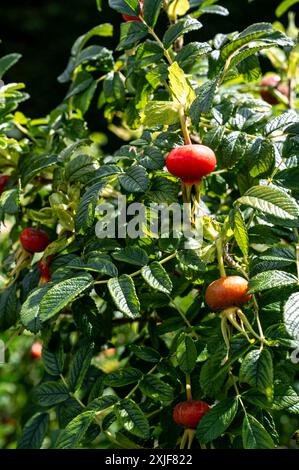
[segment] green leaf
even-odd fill
[[[61,345],[57,350],[53,351],[52,351],[45,347],[43,347],[42,354],[42,358],[44,367],[47,373],[54,376],[58,376],[63,372],[64,360],[64,353],[63,348]]]
[[[57,161],[60,162],[67,162],[70,158],[78,149],[78,148],[89,144],[90,143],[89,139],[80,139],[65,148],[58,154]]]
[[[214,97],[219,83],[220,78],[219,76],[215,78],[206,82],[202,85],[200,87],[197,91],[197,97],[192,104],[190,110],[190,114],[192,121],[195,126],[198,126],[200,119],[201,113],[208,113],[212,106]]]
[[[197,428],[196,435],[200,443],[204,444],[212,441],[217,438],[221,436],[230,425],[233,421],[236,415],[238,408],[238,400],[235,398],[228,398],[218,403],[207,413],[201,419]]]
[[[274,132],[278,130],[286,130],[287,126],[289,126],[294,123],[298,122],[298,116],[296,112],[292,110],[291,110],[274,117],[268,121],[265,127],[265,133],[266,135],[270,135]]]
[[[143,23],[135,21],[129,21],[131,22],[122,23],[121,25],[120,42],[116,50],[121,50],[125,49],[126,50],[131,48],[139,41],[145,37],[148,33],[148,29]]]
[[[106,183],[104,182],[99,182],[89,187],[81,198],[79,204],[76,214],[75,224],[76,230],[79,234],[84,234],[88,228],[92,226],[94,221],[95,215],[96,206],[98,201],[99,194],[102,189]]]
[[[83,439],[96,414],[95,410],[90,410],[82,413],[77,416],[67,425],[65,429],[61,431],[59,436],[56,442],[55,448],[62,449],[73,449],[78,447],[78,445]]]
[[[263,36],[267,33],[273,33],[273,26],[269,23],[257,23],[250,26],[238,35],[221,49],[221,60],[225,61],[234,53],[246,44]]]
[[[299,207],[295,200],[283,191],[275,187],[261,186],[253,186],[240,198],[236,200],[235,205],[239,205],[244,204],[262,212],[273,216],[278,219],[284,220],[297,221],[299,216]]]
[[[121,387],[136,383],[141,379],[143,375],[141,371],[135,368],[127,366],[126,368],[118,370],[109,374],[105,377],[105,383],[107,386],[116,387]]]
[[[15,188],[10,190],[5,190],[0,196],[0,219],[2,218],[1,213],[11,214],[13,215],[18,213],[19,209],[19,189]]]
[[[124,176],[119,177],[122,187],[127,191],[133,193],[145,192],[148,189],[150,181],[146,171],[143,166],[138,165],[134,165],[129,168]]]
[[[180,264],[180,267],[184,272],[187,275],[194,273],[198,275],[205,272],[206,268],[205,264],[203,262],[199,256],[196,251],[189,249],[185,250],[179,250],[177,253],[177,258]]]
[[[173,63],[169,68],[169,77],[170,87],[174,100],[181,104],[185,106],[190,106],[196,97],[194,92],[187,80],[184,72],[179,66],[177,62],[173,62]]]
[[[261,350],[254,350],[249,352],[246,356],[242,362],[240,370],[240,382],[248,383],[250,385],[266,395],[270,401],[273,396],[273,365],[271,353],[266,349]]]
[[[145,440],[149,438],[150,432],[149,424],[147,419],[137,404],[133,400],[129,399],[123,399],[115,406],[115,410],[119,423],[125,430],[138,437]]]
[[[200,8],[198,11],[193,14],[194,17],[198,17],[204,14],[216,14],[222,16],[227,16],[229,15],[229,11],[225,8],[221,6],[217,5],[208,5],[210,6],[205,6]]]
[[[237,209],[233,211],[233,224],[234,236],[239,247],[245,257],[249,256],[248,255],[249,245],[249,239],[247,229],[241,211]]]
[[[288,333],[295,339],[299,339],[299,292],[295,292],[289,297],[284,306],[283,313],[285,327]]]
[[[15,324],[17,320],[18,314],[18,307],[17,288],[15,284],[12,284],[2,292],[0,296],[0,330],[1,332],[6,330]]]
[[[282,271],[274,270],[262,272],[253,277],[250,281],[250,293],[261,292],[265,290],[286,286],[294,284],[295,286],[297,283],[297,277],[291,274]]]
[[[40,155],[30,155],[26,156],[22,161],[21,168],[22,176],[22,180],[24,187],[34,177],[42,171],[49,168],[57,163],[57,155],[51,154],[44,154]]]
[[[105,37],[109,37],[113,36],[113,26],[108,23],[104,23],[106,24],[101,24],[94,27],[86,33],[77,38],[72,48],[71,52],[73,56],[75,56],[81,51],[84,46],[89,40],[90,39],[95,36]]]
[[[138,15],[140,11],[139,0],[109,0],[109,4],[110,8],[114,9],[120,13],[125,14],[130,16],[134,16],[134,12],[137,16]]]
[[[67,305],[80,295],[86,290],[92,286],[93,282],[93,277],[86,273],[60,282],[49,289],[47,293],[43,297],[41,301],[40,308],[40,318],[43,323],[48,320],[58,313]]]
[[[86,341],[76,352],[72,359],[67,380],[70,390],[75,391],[81,387],[86,374],[90,366],[91,361],[93,356],[94,348],[94,343],[89,343],[91,342]]]
[[[114,395],[103,395],[102,397],[98,398],[97,398],[90,403],[88,405],[88,409],[96,411],[96,412],[105,410],[115,404],[118,400],[116,396]]]
[[[143,17],[145,21],[150,27],[154,27],[157,21],[159,15],[163,0],[144,0],[143,5]]]
[[[288,168],[286,169],[281,171],[276,174],[275,178],[280,186],[296,191],[298,189],[299,171],[299,166],[297,167]]]
[[[22,56],[21,54],[13,53],[12,53],[0,58],[0,80],[8,70],[19,61]]]
[[[147,283],[154,289],[162,292],[170,294],[172,290],[172,283],[166,271],[160,263],[155,261],[148,266],[143,267],[141,272],[142,276]]]
[[[246,414],[243,421],[242,434],[243,441],[243,445],[245,449],[271,449],[275,448],[274,442],[263,426],[252,416],[248,414]]]
[[[180,340],[176,351],[176,355],[180,369],[186,374],[190,374],[195,367],[197,358],[197,349],[195,344],[191,337],[187,335],[183,334]]]
[[[180,104],[170,101],[158,101],[152,101],[147,104],[143,112],[142,123],[146,128],[150,128],[163,125],[172,125],[178,123],[180,119],[179,114]]]
[[[40,449],[46,434],[48,428],[49,422],[49,414],[47,413],[41,412],[34,415],[29,419],[25,425],[23,430],[22,435],[19,440],[17,446],[18,449]]]
[[[250,169],[250,174],[253,178],[258,177],[262,175],[268,175],[272,171],[275,164],[275,153],[273,143],[269,140],[258,137],[252,142],[252,144],[247,146],[246,152],[248,156],[247,158]]]
[[[137,266],[143,266],[147,264],[148,262],[148,256],[146,252],[142,249],[138,247],[131,247],[129,246],[125,248],[115,252],[112,254],[113,258],[117,260],[118,261],[130,264]]]
[[[134,345],[135,344],[131,345],[130,346],[130,350],[139,358],[147,362],[153,363],[157,363],[159,362],[161,357],[160,356],[159,352],[154,349],[150,347]]]
[[[191,18],[185,18],[180,20],[176,23],[170,26],[164,35],[163,40],[163,44],[167,50],[178,38],[187,33],[193,31],[200,29],[203,25],[198,21]]]
[[[49,407],[53,406],[66,400],[69,398],[69,394],[67,388],[62,383],[53,381],[48,381],[50,382],[45,382],[38,386],[35,391],[34,394],[37,401],[40,406]]]
[[[72,182],[76,182],[87,183],[89,179],[93,174],[96,168],[94,158],[86,154],[78,154],[68,161],[65,167],[65,177],[68,181]]]
[[[30,294],[23,304],[21,309],[20,316],[21,322],[25,328],[35,334],[41,329],[40,310],[41,302],[43,298],[50,288],[47,287],[43,287],[35,290]]]
[[[108,281],[108,285],[109,291],[116,305],[122,313],[123,312],[127,317],[134,318],[139,315],[140,309],[140,304],[136,292],[134,283],[131,277],[125,274],[124,274],[118,278],[113,278]]]
[[[299,2],[299,0],[285,0],[281,2],[277,8],[276,7],[275,13],[278,18],[282,16],[288,9]]]
[[[200,58],[204,55],[211,51],[211,47],[209,43],[191,42],[183,47],[178,53],[176,57],[176,60],[180,67],[183,69],[194,66],[194,65],[198,60]]]
[[[164,167],[165,161],[162,152],[156,147],[151,147],[149,146],[144,148],[144,151],[138,159],[138,162],[147,169],[152,170],[162,169]]]
[[[242,132],[234,131],[223,137],[221,144],[221,166],[225,168],[233,168],[238,162],[238,161],[242,159],[245,154],[246,150],[247,142],[246,134]]]
[[[161,379],[153,375],[146,375],[142,380],[139,385],[141,391],[148,397],[155,401],[160,402],[164,404],[168,404],[172,402],[174,398],[174,392],[172,387]]]

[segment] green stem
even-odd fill
[[[224,264],[223,253],[223,244],[222,239],[223,238],[219,237],[218,238],[216,241],[216,248],[217,252],[218,266],[221,278],[222,277],[226,277],[226,273]]]
[[[172,259],[176,257],[176,252],[173,253],[162,260],[158,262],[162,265],[166,263]],[[142,269],[139,270],[133,273],[129,274],[129,276],[133,278],[134,277],[138,276],[142,273]],[[95,281],[94,285],[95,284],[98,285],[102,285],[107,284],[109,280],[108,279],[106,280]]]
[[[187,400],[190,401],[192,400],[191,383],[191,378],[190,374],[186,374],[186,392]]]
[[[247,414],[247,412],[242,399],[234,376],[232,372],[232,369],[230,369],[229,372],[229,374],[231,378],[234,388],[236,392],[236,397],[239,401],[242,407],[245,414],[246,416]]]
[[[191,145],[192,143],[189,132],[187,124],[187,119],[184,108],[182,105],[179,112],[181,126],[185,142],[186,145]]]

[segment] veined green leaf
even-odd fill
[[[122,313],[131,318],[135,318],[139,314],[140,310],[140,304],[136,292],[133,280],[130,276],[124,274],[118,278],[113,278],[108,281],[108,285],[109,291],[116,305]]]

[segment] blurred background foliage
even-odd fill
[[[61,85],[56,79],[66,67],[71,47],[77,37],[99,23],[110,22],[115,26],[113,38],[98,38],[102,45],[113,48],[117,45],[119,37],[119,25],[123,18],[114,11],[108,7],[108,0],[102,0],[102,13],[97,12],[95,0],[16,0],[9,0],[0,2],[0,56],[14,52],[21,53],[23,57],[16,66],[12,68],[6,76],[6,81],[26,83],[27,92],[31,95],[31,99],[22,105],[21,110],[30,117],[36,117],[46,115],[61,102],[66,92],[68,84]],[[200,40],[205,41],[210,39],[218,32],[226,33],[243,29],[252,23],[265,21],[270,22],[275,21],[275,9],[279,4],[281,0],[224,0],[220,3],[230,11],[229,17],[223,17],[216,15],[205,15],[201,19],[204,26],[200,31],[189,35],[187,40]],[[86,117],[91,130],[104,131],[109,135],[102,117],[102,113],[96,109],[96,100]],[[113,139],[108,140],[113,143],[113,151],[118,147],[118,140],[113,134]],[[163,20],[159,26],[162,34],[164,30]],[[286,14],[282,19],[283,24],[288,19]]]

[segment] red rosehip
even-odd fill
[[[209,285],[206,291],[205,295],[205,299],[207,304],[211,309],[215,311],[224,309],[230,307],[235,306],[239,306],[243,305],[249,301],[252,296],[247,294],[249,286],[247,280],[239,276],[227,276],[216,280]]]
[[[179,403],[175,407],[173,411],[173,419],[175,423],[181,426],[192,429],[196,428],[202,417],[210,410],[210,406],[206,403],[200,400],[191,400]]]
[[[289,93],[289,88],[287,84],[285,84],[281,83],[281,78],[279,75],[275,74],[265,76],[261,81],[260,84],[261,87],[271,87],[276,89],[282,94],[287,97]],[[275,105],[279,103],[279,101],[271,92],[271,90],[263,89],[261,89],[260,93],[263,100],[272,105]]]
[[[53,256],[51,256],[51,255],[47,257],[45,261],[43,258],[40,259],[38,263],[38,267],[42,275],[47,275],[47,277],[50,273],[49,270],[51,262],[52,262]]]
[[[122,16],[125,21],[140,21],[142,20],[138,17],[135,17],[123,14]],[[140,7],[140,14],[142,17],[143,7],[143,0],[141,0],[139,1]]]
[[[204,175],[205,176],[214,170],[217,164],[216,157],[212,149],[206,146],[197,144],[198,145],[186,145],[172,149],[166,159],[166,166],[169,172],[175,176],[180,177],[185,184],[192,184],[199,183]]]
[[[8,183],[8,182],[11,178],[11,176],[9,175],[0,175],[0,196],[6,187]]]
[[[21,232],[20,239],[22,245],[25,250],[31,253],[43,252],[50,242],[48,234],[44,230],[36,228],[26,228]]]
[[[31,358],[34,359],[40,359],[42,355],[42,344],[39,342],[34,342],[31,347]]]

